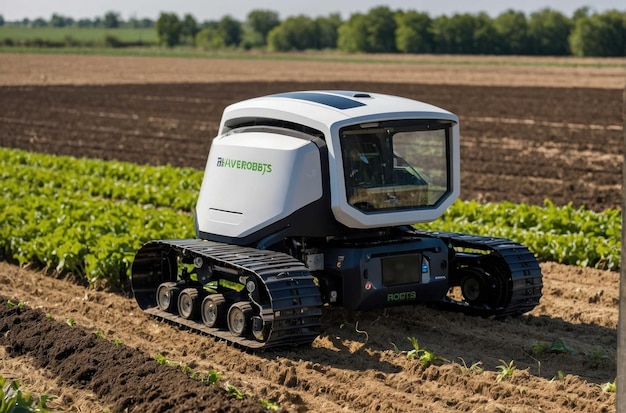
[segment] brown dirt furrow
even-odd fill
[[[1,53],[0,58],[0,85],[96,84],[169,83],[271,82],[280,81],[344,81],[348,79],[365,82],[418,83],[447,85],[466,84],[484,86],[537,86],[623,89],[625,83],[624,74],[626,59],[593,59],[538,57],[409,55],[358,55],[338,56],[352,61],[337,61],[336,55],[303,54],[304,60],[293,60],[294,54],[286,55],[286,59],[264,59],[263,55],[248,55],[253,59],[229,58],[195,59],[129,56],[125,57],[104,56],[17,54]],[[311,58],[328,58],[328,61],[306,61]]]
[[[428,307],[401,307],[369,312],[349,312],[339,309],[328,309],[323,318],[323,334],[309,347],[270,351],[258,354],[248,353],[206,337],[184,331],[144,316],[132,300],[121,295],[89,290],[44,274],[0,263],[0,282],[4,286],[2,294],[15,301],[21,300],[44,314],[48,313],[61,324],[71,317],[85,334],[100,330],[108,340],[121,339],[126,356],[136,347],[144,360],[157,353],[203,372],[214,369],[224,374],[224,379],[243,391],[280,402],[283,408],[317,412],[335,410],[374,412],[388,410],[401,412],[434,410],[459,411],[481,408],[492,409],[499,405],[556,411],[567,401],[570,411],[610,411],[615,397],[600,390],[600,384],[614,380],[617,312],[616,297],[618,277],[615,273],[544,263],[546,300],[529,315],[498,321],[439,311]],[[405,353],[412,348],[406,337],[416,337],[420,345],[446,360],[442,366],[423,367],[417,360],[408,360]],[[539,343],[554,343],[561,339],[574,351],[533,353],[533,347]],[[497,383],[496,372],[502,361],[514,361],[517,369],[512,379]],[[36,325],[28,327],[29,335],[40,334],[41,340],[63,334],[47,330],[40,317]],[[463,361],[467,366],[481,362],[486,371],[482,374],[460,371]],[[105,366],[112,360],[101,350],[94,359]],[[1,344],[9,349],[16,346],[11,335],[5,335]],[[146,371],[143,380],[173,380],[155,375]],[[104,394],[98,392],[99,402],[114,403]],[[79,384],[62,379],[64,384],[84,388]],[[550,381],[560,374],[565,377],[561,380]],[[130,392],[128,381],[123,392]],[[117,366],[116,374],[123,374]]]
[[[296,83],[280,82],[272,83],[248,83],[124,85],[100,86],[0,87],[0,99],[4,112],[0,120],[0,145],[56,154],[94,157],[160,165],[167,164],[203,169],[212,137],[216,135],[223,107],[244,98],[288,90],[309,89],[349,89],[378,91],[421,99],[447,108],[460,115],[462,138],[462,198],[467,199],[521,202],[540,204],[548,197],[558,204],[572,203],[600,211],[620,206],[621,198],[615,189],[621,185],[620,171],[621,131],[616,127],[621,123],[620,91],[604,89],[514,88],[495,87],[455,86],[446,88],[425,84],[364,83],[354,82]]]
[[[31,355],[13,356],[7,353],[5,347],[0,347],[0,375],[7,380],[17,380],[20,384],[20,390],[31,393],[36,397],[43,395],[51,396],[46,405],[52,411],[66,411],[89,412],[103,411],[108,407],[99,401],[97,395],[91,391],[65,386],[50,370],[35,367]]]

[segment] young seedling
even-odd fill
[[[505,379],[513,376],[515,369],[516,371],[516,366],[514,365],[514,361],[512,360],[507,364],[505,361],[501,360],[499,361],[503,364],[497,366],[497,370],[499,371],[496,377],[496,382],[500,382]]]
[[[260,404],[265,408],[267,409],[276,411],[279,410],[280,406],[278,404],[267,399],[259,399]]]
[[[551,383],[553,381],[562,381],[564,379],[564,375],[563,371],[559,370],[558,372],[557,370],[557,375],[551,379]]]
[[[608,356],[605,351],[601,348],[597,348],[589,352],[585,353],[590,360],[594,361],[598,361],[603,360],[608,358]]]
[[[411,343],[414,348],[407,353],[407,359],[418,359],[422,365],[426,367],[432,364],[443,364],[446,360],[439,356],[437,356],[431,351],[425,349],[421,349],[416,338],[412,337],[406,337]]]
[[[167,359],[164,355],[160,354],[156,354],[155,356],[154,354],[154,359],[156,360],[158,364],[163,365],[174,366],[178,366],[179,364],[180,363],[173,362]]]
[[[616,379],[612,382],[608,382],[602,385],[602,389],[604,392],[611,393],[615,393],[616,391],[616,383],[617,379]]]
[[[225,386],[226,389],[228,393],[237,399],[243,399],[244,395],[243,393],[234,387],[234,386],[227,382]]]
[[[66,320],[66,324],[67,324],[71,327],[73,327],[75,324],[75,320],[73,318],[69,318]]]
[[[468,367],[464,359],[460,357],[459,358],[463,364],[460,368],[462,374],[466,375],[471,373],[482,374],[484,370],[484,368],[480,366],[482,365],[482,361],[478,361],[474,363]]]
[[[221,379],[222,375],[214,370],[210,370],[201,380],[204,384],[210,385],[214,384]]]

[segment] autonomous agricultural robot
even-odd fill
[[[132,287],[137,303],[145,313],[251,349],[310,344],[321,332],[321,314],[326,306],[341,306],[351,311],[428,303],[474,315],[503,317],[528,312],[538,304],[542,293],[542,274],[536,258],[526,247],[509,239],[419,230],[412,224],[436,220],[460,195],[460,140],[458,116],[438,107],[410,99],[382,94],[334,90],[288,92],[250,99],[226,107],[216,136],[212,142],[195,211],[196,239],[153,240],[145,244],[137,253],[132,268]]]

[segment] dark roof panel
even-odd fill
[[[313,92],[288,92],[278,94],[270,95],[270,97],[281,97],[304,100],[313,102],[333,107],[341,110],[354,108],[366,105],[364,103],[344,97],[332,94]]]

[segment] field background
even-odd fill
[[[499,321],[438,312],[426,307],[405,307],[361,313],[334,309],[324,313],[323,334],[308,348],[251,354],[152,320],[140,314],[132,299],[121,294],[92,290],[35,271],[0,263],[1,295],[51,314],[58,325],[30,315],[3,314],[1,325],[0,375],[20,379],[27,390],[56,395],[55,408],[77,411],[154,409],[176,401],[202,405],[201,393],[178,369],[161,366],[134,371],[123,369],[133,360],[159,353],[204,372],[214,368],[241,391],[277,401],[286,411],[392,411],[401,412],[424,411],[532,412],[545,411],[614,411],[615,395],[602,391],[602,385],[615,379],[618,273],[544,263],[544,298],[530,315]],[[0,145],[42,152],[202,168],[223,107],[244,98],[296,89],[353,89],[390,93],[417,98],[445,107],[461,116],[463,199],[541,203],[546,196],[561,205],[571,202],[600,211],[620,206],[621,174],[622,96],[626,80],[626,59],[520,58],[445,56],[365,56],[310,55],[302,56],[227,56],[204,59],[56,55],[0,54]],[[406,337],[417,337],[421,346],[448,360],[444,365],[425,367],[405,356],[411,347]],[[93,352],[85,337],[97,330],[125,344]],[[496,381],[497,366],[514,361],[518,369],[511,380]],[[568,343],[559,350],[533,353],[535,344],[560,342]],[[463,364],[482,363],[485,373],[461,372]],[[68,317],[77,321],[74,328],[62,324]],[[162,378],[164,368],[174,372],[174,377]]]
[[[66,42],[69,36],[75,40],[83,42],[103,43],[106,36],[114,36],[120,41],[129,43],[134,42],[140,42],[153,44],[157,44],[157,34],[155,28],[117,28],[113,29],[101,28],[80,28],[64,27],[60,28],[52,27],[44,27],[38,28],[19,26],[6,26],[0,26],[0,39],[11,39],[15,42],[19,43],[36,39],[44,39],[50,42]]]

